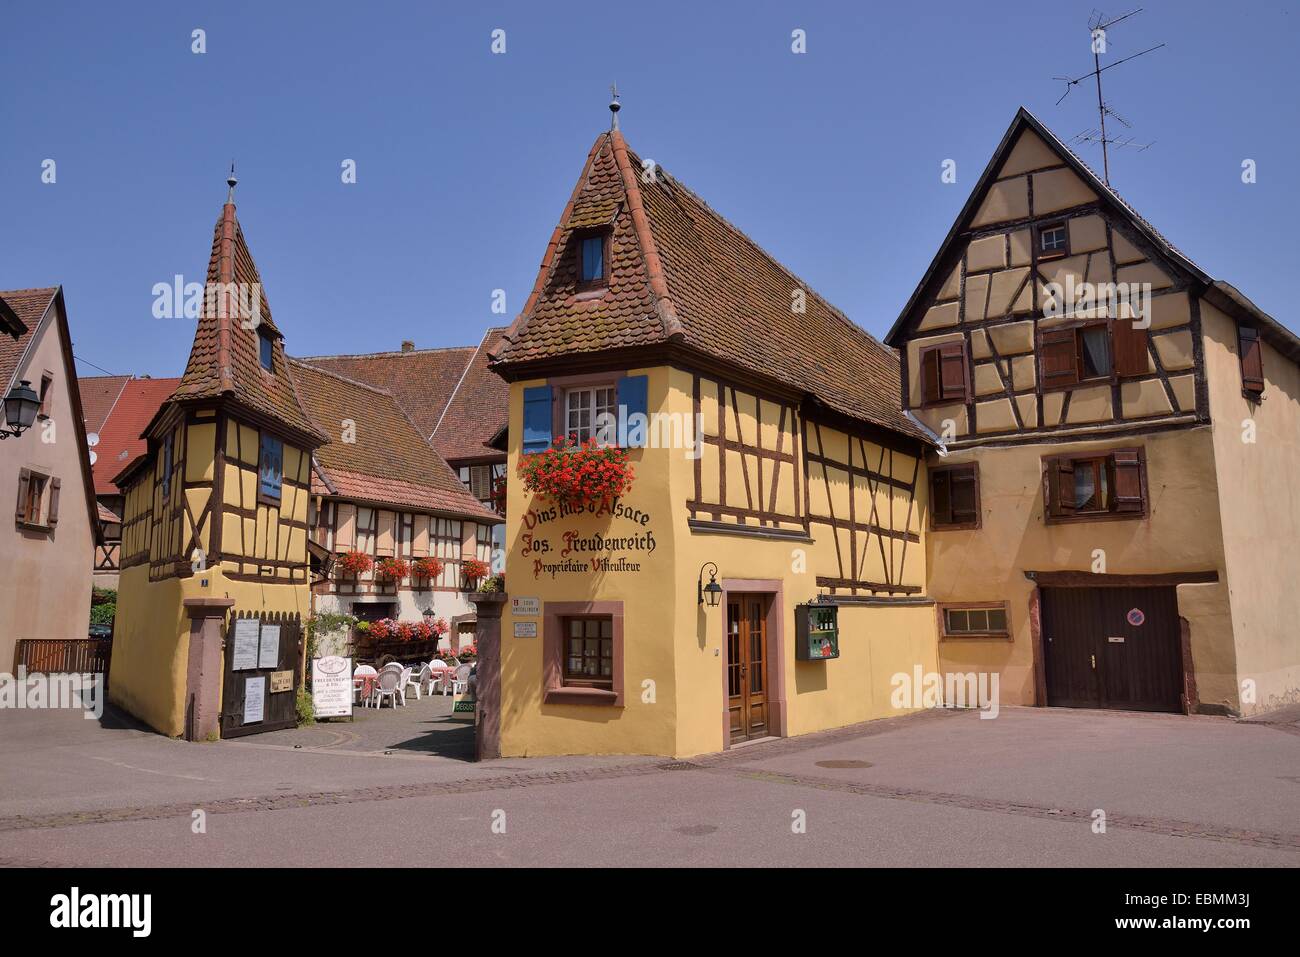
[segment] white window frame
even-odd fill
[[[566,390],[564,398],[564,436],[575,437],[579,444],[597,435],[599,417],[603,414],[617,414],[618,401],[617,396],[617,389],[613,384],[577,387]],[[588,423],[585,427],[581,425],[581,416],[585,412],[588,418]],[[579,424],[575,424],[575,416]],[[608,401],[602,402],[602,397]]]

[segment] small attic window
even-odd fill
[[[578,252],[579,264],[579,284],[583,289],[607,285],[607,267],[606,258],[608,233],[603,231],[580,236]]]
[[[1038,230],[1039,242],[1039,259],[1064,257],[1068,255],[1068,232],[1065,222],[1056,222],[1041,226]]]
[[[262,368],[268,371],[273,371],[273,342],[271,337],[264,333],[259,332],[259,361]]]

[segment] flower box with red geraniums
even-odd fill
[[[379,559],[375,569],[375,576],[377,580],[398,582],[409,574],[409,563],[399,558],[386,557]]]
[[[474,583],[487,576],[490,570],[487,563],[476,559],[467,559],[462,562],[462,572],[463,576],[468,583]]]
[[[500,515],[504,517],[506,510],[507,482],[506,476],[502,474],[494,477],[491,484],[491,491],[489,501],[490,507]]]
[[[437,579],[443,571],[443,563],[434,557],[422,557],[411,563],[410,573],[413,578],[429,580]]]
[[[601,446],[591,439],[579,445],[563,437],[555,438],[553,447],[543,452],[523,456],[518,467],[518,474],[525,489],[545,501],[552,501],[578,511],[597,505],[611,506],[615,499],[625,496],[630,491],[634,476],[632,467],[628,462],[628,449],[616,446]]]
[[[370,570],[373,564],[371,557],[363,552],[352,550],[338,556],[335,563],[335,567],[339,573],[340,577],[356,577],[362,573]]]

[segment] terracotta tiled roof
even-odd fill
[[[306,357],[298,360],[383,389],[389,390],[426,438],[432,435],[468,365],[475,352],[473,346],[362,354]]]
[[[98,429],[99,443],[94,449],[96,460],[92,469],[96,495],[118,495],[119,490],[112,480],[147,450],[147,442],[143,436],[144,431],[162,406],[174,392],[181,380],[177,378],[146,378],[134,379],[128,378],[114,406]]]
[[[848,319],[659,166],[648,183],[639,157],[627,148],[619,131],[598,137],[582,175],[548,247],[534,290],[493,361],[497,368],[560,356],[671,342],[804,392],[837,412],[915,437],[924,434],[901,413],[898,357]],[[608,291],[595,297],[577,292],[577,243],[570,241],[577,226],[592,224],[608,214],[613,216]],[[796,290],[802,293],[806,310],[795,313]]]
[[[398,405],[393,394],[299,360],[289,360],[293,379],[315,425],[329,436],[329,442],[314,453],[319,472],[313,483],[321,494],[334,494],[345,498],[456,514],[496,523],[500,518],[477,502]],[[346,428],[354,441],[343,441]]]
[[[178,401],[231,395],[240,403],[309,436],[316,433],[294,391],[293,380],[288,374],[281,336],[272,319],[261,278],[236,217],[234,203],[226,203],[216,225],[207,276],[208,290],[216,283],[237,284],[240,289],[258,288],[260,301],[260,328],[245,328],[248,323],[234,303],[223,303],[220,308],[206,308],[199,320],[187,366],[173,397]],[[259,335],[268,331],[274,343],[273,370],[267,373],[259,362]]]
[[[0,291],[0,299],[4,300],[22,323],[26,326],[26,330],[16,340],[7,334],[0,337],[0,382],[6,394],[10,387],[16,371],[38,327],[58,289],[54,287]],[[34,388],[39,388],[39,382],[34,384]]]
[[[85,426],[88,433],[98,433],[101,429],[131,376],[105,376],[77,377],[81,394]]]
[[[447,461],[478,459],[504,459],[503,453],[487,444],[506,424],[508,419],[509,385],[488,367],[489,353],[500,341],[506,328],[500,327],[488,330],[465,370],[464,374],[433,433],[433,445]]]
[[[100,522],[105,523],[119,523],[123,520],[119,514],[105,505],[101,502],[97,502],[97,511]]]

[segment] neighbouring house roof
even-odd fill
[[[300,441],[311,446],[324,440],[307,415],[297,395],[288,368],[281,335],[272,318],[260,275],[236,217],[235,204],[227,201],[216,224],[207,275],[207,290],[215,289],[214,283],[235,284],[241,289],[257,289],[260,302],[260,327],[246,328],[250,324],[233,304],[225,303],[223,308],[203,308],[186,368],[172,398],[178,401],[227,398],[258,416],[265,417],[299,435]],[[259,362],[259,336],[265,333],[273,339],[273,370],[267,373]]]
[[[27,355],[47,314],[53,320],[59,341],[79,456],[80,468],[92,535],[96,543],[102,540],[85,427],[82,403],[62,287],[41,287],[0,292],[0,300],[5,301],[24,329],[16,339],[0,336],[0,395],[7,394],[24,368]]]
[[[4,299],[0,297],[0,332],[7,334],[15,340],[27,331],[27,327]]]
[[[1257,306],[1230,284],[1213,278],[1168,240],[1127,201],[1108,185],[1072,150],[1025,108],[1021,106],[907,304],[885,338],[886,343],[897,347],[905,337],[909,320],[925,292],[933,283],[941,281],[942,268],[954,243],[971,220],[1006,159],[1026,130],[1032,131],[1115,212],[1125,220],[1165,258],[1188,273],[1201,287],[1200,292],[1213,304],[1236,318],[1257,326],[1263,339],[1294,361],[1300,362],[1300,337]]]
[[[123,517],[102,502],[97,502],[97,510],[99,519],[101,523],[121,523]]]
[[[289,363],[294,382],[316,427],[329,436],[329,442],[316,450],[313,490],[320,494],[377,504],[453,514],[493,523],[502,521],[499,516],[483,507],[469,492],[417,428],[391,393],[300,360],[290,359]]]
[[[87,414],[87,431],[98,431],[99,442],[95,447],[96,459],[93,468],[96,495],[115,495],[121,492],[112,480],[147,452],[148,445],[144,432],[157,413],[181,382],[180,378],[127,378],[115,403],[98,429],[90,429]]]
[[[389,391],[426,438],[431,437],[468,365],[475,354],[474,346],[358,354],[305,357],[298,360]]]
[[[498,344],[505,332],[505,326],[489,329],[470,359],[458,384],[433,432],[432,439],[435,448],[446,460],[499,459],[502,453],[489,443],[506,425],[508,418],[509,384],[489,368],[489,351]]]
[[[616,130],[600,134],[550,241],[531,295],[493,355],[493,367],[512,378],[526,375],[529,366],[555,358],[649,346],[667,346],[779,384],[845,416],[929,442],[928,437],[901,412],[899,358],[816,293],[665,170],[655,165],[653,178],[645,175],[642,162]],[[608,290],[596,296],[576,290],[578,244],[571,241],[576,231],[612,223]]]
[[[131,376],[104,375],[106,376],[82,376],[78,378],[82,399],[85,427],[88,433],[98,433],[101,429]]]

